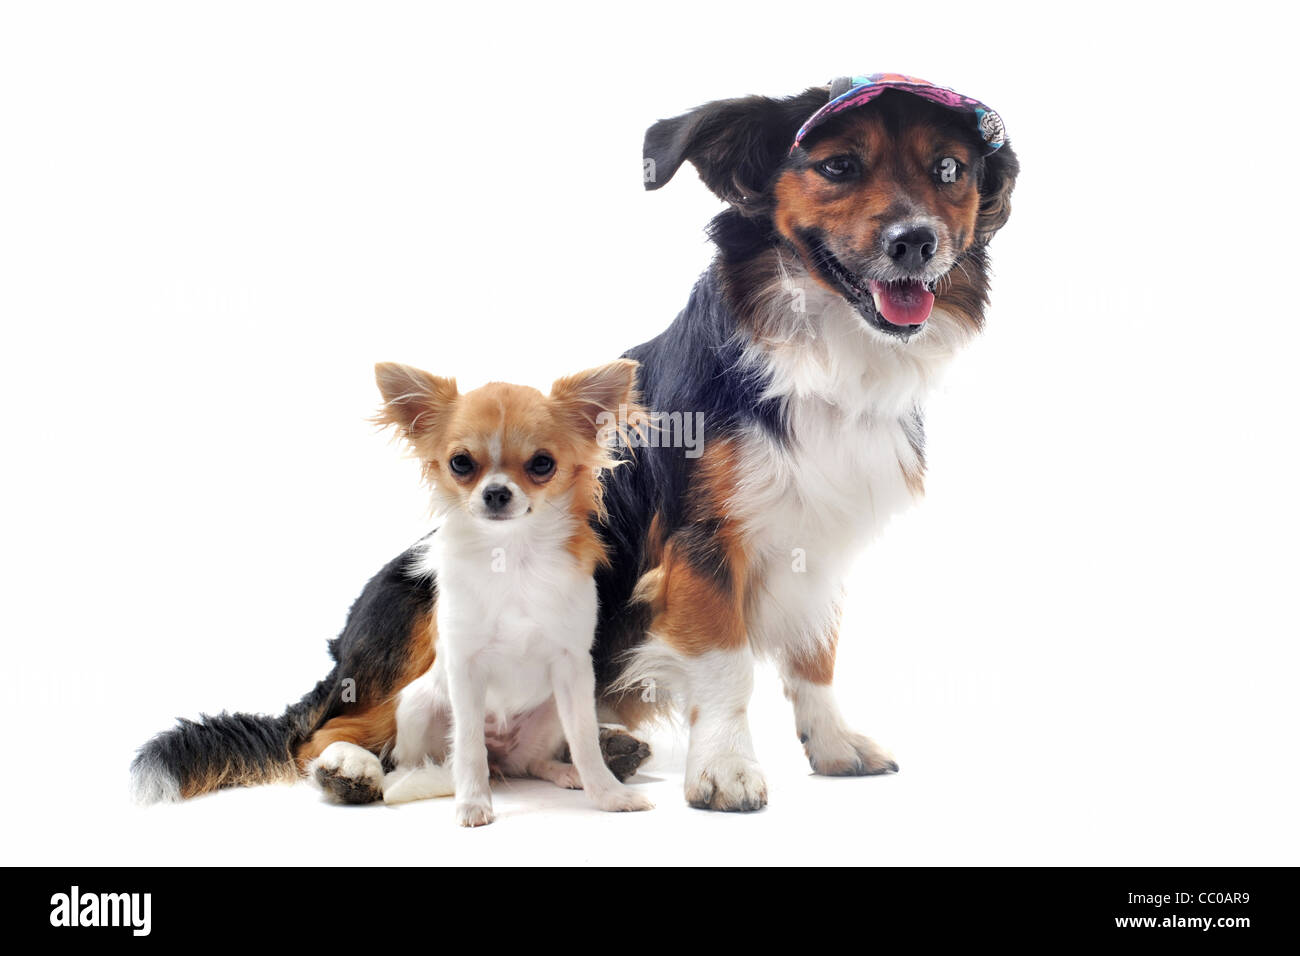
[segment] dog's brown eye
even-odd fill
[[[472,459],[468,454],[462,453],[458,453],[449,459],[449,467],[452,472],[459,476],[464,476],[470,474],[474,469],[474,463]]]
[[[935,164],[933,171],[934,178],[941,183],[955,183],[962,177],[965,167],[961,162],[953,157],[944,157]]]
[[[855,177],[859,171],[858,162],[851,156],[835,156],[823,161],[816,166],[817,170],[824,176],[833,180],[842,180]]]
[[[529,461],[526,467],[529,473],[538,478],[546,477],[552,473],[555,467],[555,460],[548,455],[543,453],[538,453]]]

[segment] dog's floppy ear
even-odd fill
[[[812,88],[797,96],[783,99],[755,96],[711,102],[685,114],[655,123],[646,132],[643,153],[644,186],[648,190],[658,189],[672,178],[683,162],[693,163],[707,187],[725,201],[738,205],[750,204],[764,192],[770,179],[788,153],[797,130],[810,115],[827,102],[827,88]]]
[[[433,434],[439,422],[443,420],[458,394],[455,380],[435,376],[414,367],[397,363],[386,362],[375,365],[376,380],[385,402],[373,420],[381,426],[395,425],[401,437],[414,444],[421,438]]]
[[[636,396],[636,377],[639,363],[629,359],[619,359],[614,362],[561,378],[553,384],[550,398],[572,427],[577,430],[589,430],[594,437],[610,422],[608,416],[618,417],[620,406],[633,406]]]
[[[1019,170],[1019,161],[1008,142],[985,159],[979,181],[980,205],[976,225],[976,242],[981,245],[986,244],[1007,221],[1011,212],[1010,198]]]

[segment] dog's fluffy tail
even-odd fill
[[[338,668],[281,716],[221,713],[213,716],[201,715],[199,722],[180,719],[177,726],[150,739],[138,752],[131,766],[131,791],[136,802],[145,804],[181,800],[223,788],[296,780],[300,774],[293,753],[317,728],[333,695]]]
[[[640,644],[619,658],[620,671],[606,692],[611,695],[637,695],[641,704],[639,718],[643,721],[671,719],[680,703],[679,698],[689,687],[689,678],[681,656],[652,634]]]

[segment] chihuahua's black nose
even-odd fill
[[[488,486],[483,492],[483,499],[489,511],[500,511],[508,504],[512,497],[512,492],[504,485],[497,484]]]
[[[905,224],[892,227],[884,233],[883,241],[886,252],[893,261],[902,268],[910,270],[918,270],[934,257],[937,247],[937,236],[934,230],[927,226],[919,226]]]

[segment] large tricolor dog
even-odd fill
[[[981,328],[988,294],[987,244],[1007,220],[1018,165],[997,114],[979,101],[908,76],[878,74],[841,79],[788,98],[748,97],[714,102],[650,127],[644,143],[645,186],[660,189],[688,162],[728,207],[709,225],[718,253],[668,330],[626,353],[641,364],[637,386],[644,406],[661,415],[703,416],[703,446],[687,450],[665,440],[627,452],[633,459],[606,477],[603,536],[611,561],[597,572],[599,611],[594,657],[603,719],[633,729],[666,706],[678,705],[690,731],[684,793],[692,806],[720,810],[755,810],[768,801],[764,776],[754,757],[746,715],[756,657],[775,661],[794,709],[795,728],[815,773],[834,775],[878,774],[898,769],[888,752],[846,725],[831,691],[844,575],[855,552],[923,491],[922,403],[950,358]],[[437,592],[418,568],[419,546],[391,561],[366,587],[331,649],[338,665],[317,687],[280,717],[224,714],[182,724],[145,744],[133,767],[137,794],[144,799],[182,798],[221,787],[294,778],[334,741],[348,741],[386,760],[392,747],[398,694],[430,667],[429,623]],[[627,733],[605,733],[606,759],[621,777],[631,772],[648,751]],[[349,780],[349,767],[333,767],[321,782],[341,800],[364,801],[382,797],[365,779]],[[355,698],[343,699],[342,682],[355,679]]]

